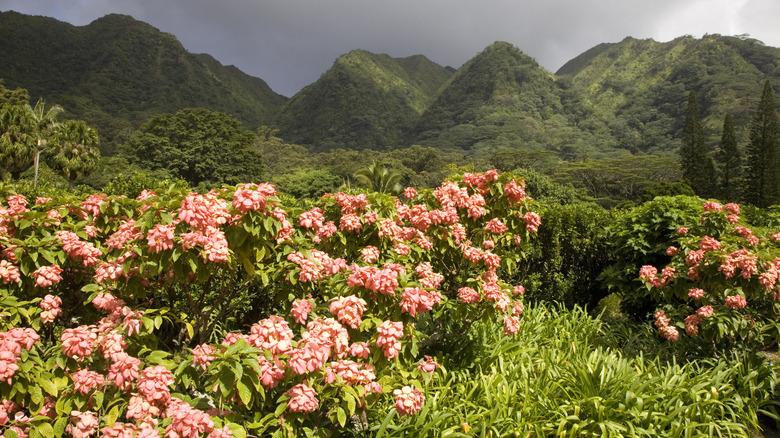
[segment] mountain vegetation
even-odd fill
[[[208,187],[222,181],[215,174],[195,176],[190,169],[212,162],[227,176],[232,168],[245,166],[244,177],[255,180],[262,174],[285,193],[312,199],[343,186],[360,186],[356,175],[373,165],[399,176],[401,186],[429,187],[456,171],[525,170],[559,187],[550,192],[574,193],[608,207],[644,201],[658,194],[695,194],[737,201],[752,200],[755,168],[757,113],[770,117],[776,102],[759,111],[763,83],[771,90],[780,84],[780,50],[744,36],[706,35],[700,39],[686,36],[667,42],[629,38],[593,47],[551,73],[510,43],[495,42],[457,69],[437,65],[421,54],[400,59],[356,49],[338,58],[320,78],[289,99],[273,92],[266,83],[220,63],[207,54],[189,54],[174,37],[128,16],[108,15],[85,26],[74,26],[48,18],[0,12],[0,56],[11,61],[0,64],[0,76],[6,83],[4,99],[28,103],[40,99],[65,110],[60,118],[83,120],[99,132],[102,163],[92,175],[73,181],[101,189],[119,174],[130,175],[139,172]],[[182,160],[170,160],[143,141],[151,124],[174,120],[185,109],[193,116],[196,107],[231,126],[227,130],[252,134],[245,159],[201,158],[188,141],[178,142]],[[19,156],[20,166],[7,174],[19,179],[29,168],[29,156]],[[702,168],[692,173],[691,162]],[[685,151],[695,145],[694,157]]]
[[[86,26],[75,26],[50,18],[25,15],[9,11],[0,13],[0,75],[8,88],[22,87],[28,91],[33,102],[41,97],[67,108],[67,117],[81,119],[98,129],[104,141],[104,152],[112,153],[110,148],[126,140],[128,132],[137,128],[153,115],[175,112],[186,107],[202,107],[230,114],[252,129],[270,122],[286,98],[273,92],[264,81],[245,74],[235,67],[222,65],[209,55],[189,54],[175,37],[129,16],[113,14],[98,19]]]

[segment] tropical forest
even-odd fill
[[[9,11],[0,13],[0,429],[5,438],[167,437],[780,437],[780,174],[780,49],[744,35],[682,36],[667,42],[631,38],[597,45],[550,72],[509,42],[493,42],[460,67],[438,65],[422,54],[401,58],[356,49],[342,55],[315,81],[288,98],[273,91],[266,82],[204,54],[189,53],[174,36],[126,15],[109,14],[84,26]]]

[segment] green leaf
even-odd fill
[[[37,426],[38,432],[39,433],[45,438],[54,438],[54,428],[51,424],[47,423],[42,423]]]
[[[56,397],[58,393],[57,388],[53,381],[49,379],[43,378],[37,381],[37,382],[43,390],[48,394]]]
[[[346,425],[347,415],[343,408],[339,407],[337,409],[337,418],[339,423],[342,428]]]
[[[251,389],[240,380],[236,382],[236,386],[238,391],[239,396],[245,406],[249,407],[251,400]]]

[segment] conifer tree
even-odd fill
[[[722,200],[731,202],[739,200],[741,183],[742,169],[742,158],[738,146],[731,115],[727,114],[724,120],[720,145],[717,152],[718,174],[719,178],[720,194]]]
[[[683,175],[697,195],[704,197],[714,196],[714,166],[712,160],[708,155],[704,139],[703,126],[694,92],[690,90],[687,106],[683,140],[679,150]]]
[[[766,207],[780,202],[780,160],[780,123],[774,101],[774,94],[770,81],[766,80],[765,84],[755,117],[751,122],[745,174],[746,183],[745,192],[745,200],[759,207]]]

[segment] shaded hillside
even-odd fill
[[[687,95],[691,89],[695,92],[705,127],[705,135],[710,142],[710,150],[718,142],[725,114],[730,113],[744,141],[747,125],[755,109],[765,79],[769,78],[776,84],[780,84],[780,49],[764,46],[760,41],[715,35],[708,35],[700,39],[683,37],[665,43],[627,38],[619,43],[596,46],[561,67],[557,74],[586,92],[586,96],[601,119],[607,121],[619,145],[633,152],[645,152],[667,154],[677,150],[684,117]]]
[[[249,76],[232,66],[225,67],[209,55],[188,53],[175,37],[125,15],[107,15],[86,26],[78,27],[49,18],[23,15],[13,12],[2,12],[0,16],[0,76],[9,88],[22,87],[29,90],[32,100],[42,97],[66,107],[69,117],[81,118],[98,128],[102,136],[111,139],[127,128],[134,128],[154,114],[175,112],[185,107],[201,107],[234,115],[250,129],[269,123],[286,98],[273,92],[263,80]]]
[[[281,136],[286,140],[311,147],[316,150],[326,150],[341,147],[351,149],[382,149],[388,146],[396,146],[404,142],[408,132],[431,102],[442,85],[452,75],[449,71],[420,55],[400,59],[359,50],[355,50],[338,58],[330,69],[315,82],[296,94],[282,109],[277,121]]]
[[[598,121],[592,119],[586,104],[580,97],[581,93],[568,84],[558,83],[553,75],[541,67],[536,61],[508,43],[497,42],[487,48],[460,68],[440,94],[433,105],[424,113],[415,130],[414,143],[445,149],[468,150],[475,154],[493,154],[499,151],[538,150],[552,151],[567,159],[575,159],[599,155],[601,150],[609,149],[611,141]]]

